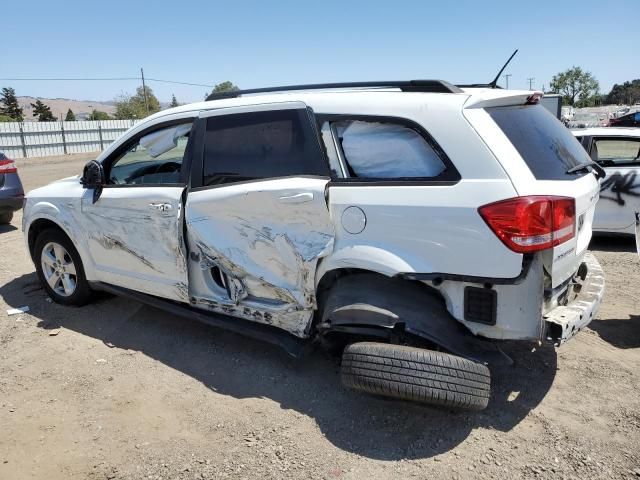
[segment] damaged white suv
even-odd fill
[[[588,250],[601,172],[570,132],[538,103],[540,94],[485,88],[460,88],[438,80],[294,86],[244,91],[210,97],[208,101],[163,111],[136,125],[85,167],[82,177],[68,178],[28,193],[22,228],[42,286],[55,301],[71,306],[86,303],[96,289],[127,295],[175,313],[279,344],[295,356],[314,343],[342,353],[343,384],[369,392],[461,408],[482,409],[489,400],[490,375],[487,365],[506,360],[495,346],[497,340],[551,341],[559,345],[588,324],[598,309],[605,288],[602,270]]]

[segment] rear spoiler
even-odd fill
[[[483,89],[471,88],[466,88],[462,91],[468,94],[469,98],[464,105],[464,109],[522,105],[534,103],[539,103],[540,99],[543,98],[543,93],[539,91],[527,91],[509,90],[482,88]]]

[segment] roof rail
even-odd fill
[[[264,93],[294,91],[306,90],[339,89],[372,88],[398,88],[403,91],[408,92],[454,93],[461,93],[462,91],[456,86],[441,80],[410,80],[408,81],[381,81],[359,82],[332,83],[281,86],[241,90],[213,93],[206,98],[207,101],[231,98],[236,98],[243,95]]]

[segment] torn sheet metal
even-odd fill
[[[316,304],[314,281],[317,261],[333,250],[334,231],[325,200],[325,188],[328,180],[311,178],[282,179],[240,184],[191,192],[188,197],[186,211],[188,239],[193,258],[189,263],[189,283],[190,297],[207,309],[233,308],[231,314],[248,318],[253,312],[244,312],[242,306],[251,305],[250,309],[269,313],[271,318],[257,316],[250,318],[263,323],[275,324],[299,336],[303,336]],[[211,270],[216,265],[228,280],[228,293],[210,280]],[[214,305],[206,304],[206,299],[213,301]]]

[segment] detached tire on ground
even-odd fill
[[[469,360],[444,353],[411,347],[379,343],[362,342],[349,345],[345,348],[342,358],[341,379],[345,387],[369,393],[442,406],[473,410],[481,410],[487,407],[490,390],[490,372],[486,366]]]

